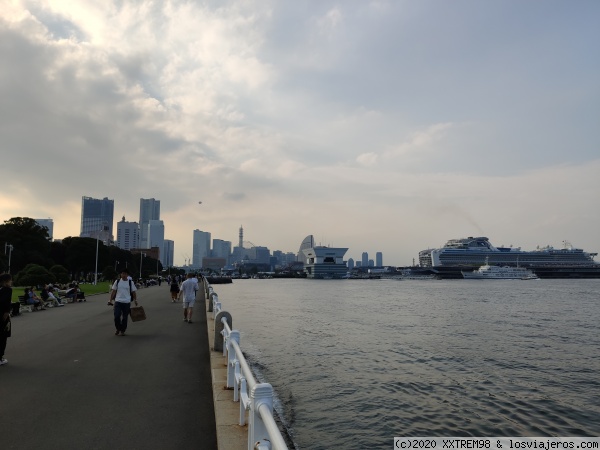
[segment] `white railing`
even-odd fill
[[[222,309],[222,305],[213,289],[209,286],[206,291],[209,299],[209,312],[213,313],[215,324],[214,350],[223,352],[223,356],[227,357],[227,387],[234,390],[234,402],[240,402],[239,425],[246,425],[246,411],[248,411],[248,450],[289,450],[273,417],[273,387],[267,383],[257,383],[245,358],[240,347],[240,332],[232,329],[232,318],[230,314]]]

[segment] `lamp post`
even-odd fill
[[[141,281],[142,277],[142,266],[143,260],[142,258],[146,256],[146,253],[144,253],[140,252],[140,273],[139,277]]]
[[[99,240],[99,234],[97,234],[96,251],[95,270],[95,276],[94,285],[97,285],[98,264],[98,258]]]
[[[9,252],[8,261],[8,272],[10,275],[11,258],[13,247],[13,245],[11,244],[5,243],[5,255],[8,247]]]

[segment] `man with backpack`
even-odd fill
[[[121,271],[121,276],[112,284],[110,298],[108,305],[114,305],[114,309],[115,335],[125,336],[125,333],[127,326],[128,317],[130,313],[131,302],[134,301],[137,307],[138,304],[136,296],[136,292],[137,288],[130,278],[128,269],[124,267]]]

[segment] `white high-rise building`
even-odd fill
[[[124,250],[129,250],[139,248],[139,227],[137,222],[128,222],[125,220],[125,216],[123,216],[122,220],[117,223],[117,247]]]
[[[211,233],[202,231],[197,229],[193,231],[193,249],[192,266],[196,269],[202,268],[202,258],[209,257],[210,255]]]
[[[148,234],[147,232],[148,240],[148,248],[158,247],[159,251],[159,257],[161,264],[165,265],[165,262],[163,260],[164,234],[164,224],[162,220],[150,220],[148,226]]]
[[[148,199],[141,198],[140,201],[140,216],[139,220],[140,232],[140,248],[151,248],[148,239],[148,227],[150,220],[160,220],[160,200],[155,200],[154,198]]]

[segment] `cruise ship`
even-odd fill
[[[575,247],[564,241],[564,247],[559,249],[549,246],[529,251],[525,251],[518,247],[496,247],[492,245],[487,237],[468,237],[449,240],[442,248],[422,250],[419,254],[420,269],[436,275],[441,278],[462,278],[462,271],[472,270],[485,264],[504,266],[524,267],[532,270],[541,278],[600,278],[600,264],[593,259],[598,253],[589,253]]]

